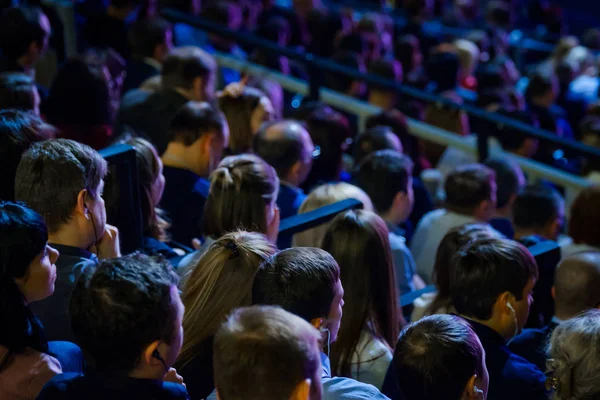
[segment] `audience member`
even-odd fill
[[[365,83],[351,78],[339,73],[327,73],[325,76],[325,82],[327,86],[336,91],[351,97],[360,98],[365,95],[367,89]],[[337,54],[332,57],[331,61],[346,67],[364,73],[368,72],[367,71],[365,63],[359,54],[349,51],[345,51]]]
[[[48,235],[47,228],[40,215],[18,204],[0,201],[0,240],[3,244],[0,251],[0,305],[0,315],[5,324],[0,333],[0,397],[7,399],[34,399],[48,380],[57,374],[68,371],[69,365],[77,361],[68,359],[78,355],[80,366],[82,361],[81,351],[75,345],[65,342],[47,342],[43,327],[29,306],[30,303],[42,300],[53,294],[56,277],[56,263],[58,252],[47,244]]]
[[[21,111],[11,110],[2,110],[0,113],[0,172],[0,200],[9,201],[15,201],[15,177],[18,165],[24,152],[34,143],[39,142],[45,139],[43,134],[44,124],[42,120],[30,114]]]
[[[372,399],[387,399],[375,387],[348,378],[332,377],[328,353],[331,346],[337,340],[344,303],[344,291],[340,279],[340,269],[334,258],[325,251],[314,248],[291,248],[277,253],[266,260],[257,272],[252,289],[252,300],[254,304],[277,305],[305,320],[319,330],[323,344],[328,354],[321,353],[322,372],[321,376],[323,399],[353,399],[357,398]]]
[[[554,75],[548,77],[538,73],[533,75],[530,79],[525,94],[526,99],[528,103],[528,110],[537,120],[541,129],[556,133],[557,136],[569,139],[573,139],[573,133],[566,119],[566,112],[555,104],[559,89],[558,85],[558,81]]]
[[[353,155],[356,165],[360,165],[367,156],[375,152],[383,150],[389,150],[401,153],[403,152],[403,145],[398,137],[390,127],[386,126],[376,126],[370,128],[366,131],[357,137],[354,143]]]
[[[2,73],[0,76],[0,110],[15,109],[25,111],[29,111],[38,116],[40,115],[40,107],[41,99],[34,80],[29,76],[23,73]]]
[[[219,108],[224,114],[229,125],[231,136],[228,150],[230,155],[240,154],[248,152],[252,150],[253,137],[259,130],[263,122],[273,121],[274,115],[274,110],[270,99],[262,92],[257,89],[242,86],[238,88],[232,87],[226,88],[219,98]]]
[[[260,398],[278,400],[316,400],[321,399],[321,390],[320,336],[317,330],[304,320],[277,307],[265,306],[255,306],[235,310],[219,330],[215,338],[215,379],[219,398],[237,400],[252,398]]]
[[[127,63],[127,69],[126,78],[123,85],[123,93],[139,87],[148,79],[160,74],[162,65],[173,46],[173,34],[171,25],[163,19],[155,18],[154,19],[139,21],[132,26],[129,32],[129,42],[132,52],[132,57]]]
[[[598,353],[596,348],[600,334],[600,312],[596,310],[591,310],[557,327],[551,338],[548,352],[551,359],[549,367],[549,384],[554,393],[554,399],[559,400],[586,398],[594,398],[600,395],[600,390],[598,386],[596,370],[598,363]]]
[[[564,224],[564,201],[560,195],[555,189],[543,184],[528,185],[517,195],[513,207],[513,214],[512,219],[515,232],[514,239],[529,247],[539,242],[546,240],[558,241],[558,236]]]
[[[70,301],[70,312],[73,329],[78,342],[89,357],[91,367],[83,374],[65,374],[55,377],[42,391],[39,399],[71,399],[75,398],[108,399],[154,398],[169,399],[189,399],[182,379],[171,366],[175,363],[183,340],[182,322],[184,310],[177,288],[178,278],[166,261],[135,253],[121,258],[103,261],[94,269],[88,270],[77,282]]]
[[[486,223],[492,219],[496,208],[496,185],[494,171],[478,163],[459,167],[449,174],[444,185],[446,196],[444,208],[427,213],[418,224],[411,245],[411,250],[416,262],[418,274],[427,282],[431,282],[435,258],[435,253],[442,239],[450,229],[469,223],[481,222]]]
[[[559,264],[554,277],[554,287],[552,292],[554,299],[554,316],[548,325],[539,329],[526,329],[509,343],[509,347],[512,351],[538,366],[544,372],[547,365],[547,345],[554,330],[561,324],[590,309],[597,309],[600,305],[600,294],[596,289],[600,283],[600,252],[583,252],[566,258]]]
[[[116,51],[125,59],[129,59],[131,54],[131,50],[128,43],[128,33],[130,16],[138,6],[140,2],[139,0],[110,0],[107,7],[100,12],[90,16],[85,23],[82,33],[82,38],[86,48],[93,47],[106,49],[110,48]]]
[[[335,375],[349,377],[381,388],[392,357],[393,349],[402,323],[401,312],[398,303],[399,292],[396,287],[396,280],[387,229],[384,221],[374,213],[360,210],[356,211],[351,210],[337,216],[331,223],[323,239],[322,248],[331,254],[341,267],[340,281],[347,293],[344,300],[347,304],[345,316],[340,326],[339,337],[332,347],[332,370]]]
[[[577,196],[571,206],[570,215],[568,226],[568,234],[572,240],[572,243],[567,244],[561,248],[561,254],[563,258],[578,253],[586,251],[600,251],[600,214],[597,206],[600,201],[600,186],[591,186],[581,191]]]
[[[423,69],[422,65],[423,61],[423,55],[420,48],[419,39],[413,35],[406,35],[401,37],[396,41],[394,54],[396,59],[401,63],[405,83],[418,87],[423,87]]]
[[[318,187],[312,191],[302,204],[297,214],[306,213],[337,202],[348,199],[355,199],[361,202],[364,210],[369,211],[374,211],[373,205],[367,194],[362,189],[344,182],[333,184],[326,184]],[[329,224],[325,223],[311,229],[298,233],[293,236],[293,247],[320,247],[324,236]]]
[[[235,232],[224,235],[216,241],[198,258],[194,260],[184,280],[182,290],[182,300],[186,309],[183,320],[184,338],[182,349],[176,364],[187,383],[187,388],[192,399],[204,399],[215,389],[213,378],[213,345],[214,337],[223,321],[237,308],[252,305],[252,285],[260,264],[276,252],[276,248],[264,236],[257,233]]]
[[[149,139],[161,155],[165,150],[169,140],[167,133],[174,117],[182,106],[190,100],[197,101],[210,101],[214,93],[215,78],[214,74],[216,66],[214,59],[204,51],[193,47],[185,47],[172,50],[166,58],[163,64],[161,74],[161,88],[153,93],[142,90],[131,91],[123,98],[117,118],[117,132],[127,126]]]
[[[495,172],[497,187],[497,203],[494,218],[490,220],[490,225],[507,238],[512,239],[514,236],[514,229],[512,225],[513,208],[518,194],[526,183],[525,177],[520,167],[512,160],[505,158],[492,158],[483,164]]]
[[[395,135],[399,138],[402,145],[403,151],[406,154],[416,163],[413,173],[415,177],[419,176],[421,171],[429,167],[421,156],[418,139],[410,134],[405,116],[397,110],[390,110],[392,111],[383,112],[372,116],[367,119],[365,125],[367,131],[378,126],[389,127]],[[422,118],[413,116],[413,118],[421,119]]]
[[[512,153],[525,158],[531,158],[535,156],[539,147],[539,142],[537,138],[530,137],[518,130],[503,124],[497,124],[489,127],[505,151]],[[526,112],[515,110],[510,110],[503,108],[497,111],[501,115],[534,127],[540,127],[536,118]]]
[[[171,231],[172,239],[186,246],[190,246],[193,239],[201,237],[201,228],[204,205],[209,192],[209,184],[208,177],[216,168],[228,144],[229,136],[229,130],[226,121],[221,113],[207,103],[191,101],[183,105],[173,118],[169,130],[169,142],[161,158],[164,165],[163,174],[165,178],[164,194],[160,203],[171,222]]]
[[[424,294],[415,300],[414,309],[411,316],[411,321],[416,321],[425,316],[439,314],[447,314],[455,312],[450,295],[450,280],[452,263],[452,259],[459,250],[471,242],[479,239],[498,238],[502,237],[488,225],[473,223],[453,228],[444,236],[437,249],[432,277],[432,283],[436,285],[437,292]]]
[[[107,164],[96,151],[85,145],[66,139],[57,139],[34,144],[24,153],[16,172],[15,185],[15,199],[24,203],[43,217],[48,228],[48,241],[60,254],[56,262],[57,276],[54,295],[33,305],[32,309],[40,318],[46,330],[47,337],[51,340],[73,340],[68,308],[68,300],[78,277],[87,270],[93,270],[100,258],[111,258],[120,256],[118,229],[106,223],[106,212],[103,197],[104,177],[107,171]]]
[[[372,153],[361,162],[355,174],[355,183],[366,192],[371,199],[376,211],[385,221],[389,234],[389,241],[391,248],[397,284],[397,288],[401,294],[406,294],[425,286],[422,280],[416,273],[416,266],[412,255],[406,244],[406,240],[399,226],[406,221],[412,210],[414,202],[414,196],[412,186],[412,173],[413,163],[408,157],[391,150],[383,150]]]
[[[394,109],[397,105],[399,99],[398,95],[398,91],[383,85],[369,85],[369,93],[368,102],[372,105],[379,107],[384,111],[388,111]],[[393,81],[398,84],[401,84],[403,80],[402,64],[398,61],[381,59],[375,61],[369,65],[368,72],[370,74],[376,75],[383,79]]]
[[[534,365],[509,350],[506,343],[521,331],[527,320],[532,300],[532,292],[538,276],[538,269],[535,261],[527,249],[518,243],[507,239],[480,239],[469,244],[456,254],[452,262],[450,282],[450,294],[457,313],[467,319],[480,339],[486,354],[486,363],[490,378],[488,400],[504,399],[511,398],[517,400],[547,399],[544,374]]]
[[[437,315],[427,317],[406,327],[401,333],[396,346],[393,361],[387,376],[384,393],[393,399],[416,400],[423,399],[478,400],[486,399],[489,383],[489,377],[485,362],[485,352],[479,339],[467,322],[457,316]]]

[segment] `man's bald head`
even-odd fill
[[[573,255],[563,260],[558,266],[556,271],[554,288],[555,294],[555,314],[559,319],[564,320],[572,318],[578,314],[591,308],[597,308],[600,304],[600,252],[586,252]]]
[[[312,163],[312,154],[314,150],[314,146],[311,138],[309,134],[306,130],[299,122],[290,120],[265,123],[253,138],[253,148],[254,152],[272,166],[274,167],[278,174],[280,179],[298,186],[303,183],[310,171],[310,167]]]

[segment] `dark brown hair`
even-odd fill
[[[597,247],[600,247],[600,185],[595,185],[581,191],[571,206],[571,214],[568,227],[568,234],[576,244],[582,243]]]
[[[257,89],[245,87],[241,95],[236,97],[225,95],[219,98],[219,107],[226,117],[230,132],[229,148],[232,154],[240,154],[251,150],[254,132],[251,131],[251,117],[253,112],[259,105],[261,98],[266,97],[264,93]]]
[[[463,214],[472,214],[483,201],[488,201],[492,199],[492,183],[495,182],[495,174],[491,169],[480,164],[468,164],[470,165],[459,166],[449,174],[445,182],[444,188],[446,195],[445,207],[449,210]]]

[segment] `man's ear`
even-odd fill
[[[512,294],[507,291],[498,296],[496,303],[499,306],[502,313],[512,315],[512,312],[508,306],[511,302]]]
[[[146,347],[143,352],[141,362],[147,365],[155,365],[160,364],[162,365],[159,359],[153,356],[153,353],[158,349],[160,342],[161,341],[156,340]]]
[[[311,379],[306,379],[298,383],[298,384],[294,389],[290,397],[290,400],[308,400],[310,396],[311,383],[312,383]]]
[[[75,213],[82,216],[87,217],[89,218],[89,214],[90,212],[87,205],[88,199],[88,192],[86,189],[82,189],[78,194],[75,209]]]
[[[316,318],[310,321],[311,325],[317,329],[319,329],[323,324],[323,319],[321,318]]]
[[[481,400],[483,399],[482,394],[483,394],[481,390],[477,388],[476,383],[477,379],[477,375],[473,375],[469,380],[465,388],[462,398],[468,400]]]
[[[556,289],[554,285],[553,285],[551,289],[551,295],[553,299],[556,299]]]
[[[192,90],[195,97],[194,100],[199,101],[203,98],[202,93],[204,93],[204,88],[205,84],[204,80],[200,77],[195,77],[192,83]]]

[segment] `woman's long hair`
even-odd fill
[[[41,325],[28,306],[25,298],[16,284],[15,279],[27,277],[30,263],[45,249],[48,237],[47,228],[41,216],[35,212],[19,204],[6,202],[0,204],[0,318],[2,325],[0,332],[0,344],[8,349],[7,355],[0,359],[0,372],[10,364],[16,354],[22,353],[28,348],[32,348],[40,352],[48,352],[48,344]]]
[[[252,140],[255,132],[252,132],[251,123],[252,112],[259,106],[261,98],[266,97],[264,93],[257,89],[246,87],[240,95],[236,97],[227,94],[220,97],[218,101],[220,109],[226,117],[230,132],[229,145],[230,153],[234,155],[249,152],[252,148]]]
[[[323,240],[322,248],[330,253],[336,260],[340,267],[342,284],[346,294],[344,298],[345,306],[338,339],[331,348],[332,371],[335,375],[350,377],[352,369],[352,356],[363,351],[358,346],[363,330],[369,330],[372,335],[386,344],[390,349],[394,349],[403,320],[398,302],[398,294],[387,228],[385,222],[373,212],[359,210],[346,212],[337,216],[332,222]],[[360,375],[360,364],[358,370]]]
[[[276,252],[276,247],[268,241],[264,235],[258,233],[244,232],[234,232],[226,235],[217,240],[197,261],[192,271],[188,274],[183,283],[182,301],[185,306],[185,312],[183,320],[184,340],[182,348],[177,361],[178,368],[183,367],[195,357],[202,357],[204,349],[203,343],[208,339],[216,334],[219,327],[234,309],[251,305],[252,287],[255,275],[261,263]]]

